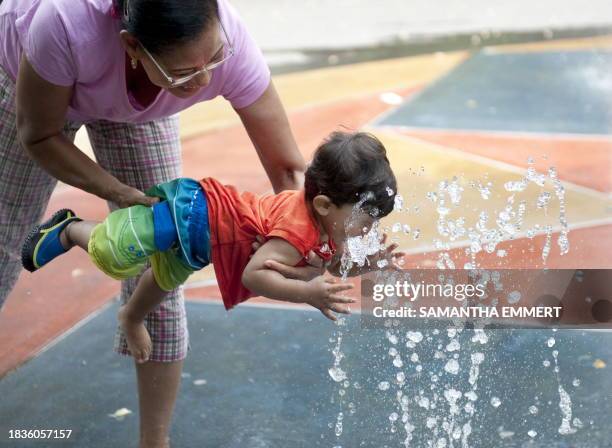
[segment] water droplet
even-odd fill
[[[473,342],[478,342],[481,344],[486,344],[488,341],[488,337],[484,331],[485,330],[479,329],[475,329],[474,332],[475,333],[471,340]]]
[[[551,200],[552,196],[549,192],[541,192],[537,199],[537,208],[539,209],[546,208]]]
[[[420,397],[418,401],[418,405],[423,408],[428,409],[429,409],[430,402],[428,398],[426,397]]]
[[[394,199],[394,206],[393,210],[396,212],[401,212],[403,208],[404,202],[403,198],[400,194],[396,194],[395,198]]]
[[[380,269],[382,269],[389,265],[389,262],[385,259],[381,260],[378,260],[377,263],[377,267]]]
[[[341,419],[339,418],[340,419],[336,422],[335,429],[335,434],[338,438],[339,437],[342,435],[343,429],[343,424]]]
[[[471,401],[476,401],[478,397],[477,398],[477,394],[473,391],[469,391],[464,394],[466,398],[467,398]]]
[[[416,343],[418,343],[422,341],[423,339],[423,334],[420,332],[407,331],[406,338],[410,341]]]
[[[428,429],[433,429],[437,424],[437,419],[434,417],[428,417],[426,421],[426,425]]]
[[[460,346],[459,342],[455,339],[453,339],[446,347],[446,351],[451,352],[460,350]]]
[[[558,388],[560,398],[559,405],[562,415],[562,421],[561,425],[558,430],[559,433],[563,435],[572,434],[576,432],[576,428],[573,428],[570,423],[572,416],[572,404],[571,399],[569,395],[561,385],[559,385]]]
[[[378,384],[378,389],[382,391],[385,391],[389,389],[390,385],[390,383],[386,381],[383,381]]]
[[[347,377],[347,373],[340,368],[341,367],[335,366],[328,370],[328,372],[331,377],[335,382],[339,382],[344,381]]]
[[[500,438],[504,439],[508,438],[513,437],[515,433],[513,431],[509,431],[501,429],[500,429],[498,434]]]
[[[521,297],[521,293],[518,291],[513,291],[511,292],[510,292],[507,299],[509,304],[515,304],[520,301]]]
[[[446,364],[444,368],[445,371],[454,375],[457,375],[460,369],[459,364],[455,359],[450,359]]]
[[[519,180],[521,181],[510,181],[505,183],[504,186],[505,190],[511,192],[520,192],[526,189],[528,184],[526,180],[524,179]]]

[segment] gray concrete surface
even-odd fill
[[[379,0],[375,1],[353,0],[231,0],[245,20],[255,38],[265,51],[305,49],[335,49],[378,45],[395,41],[411,41],[435,36],[470,33],[486,33],[503,32],[523,32],[562,29],[600,27],[612,25],[612,2],[608,0],[524,0],[502,1],[466,0]]]
[[[578,448],[606,448],[611,446],[612,378],[603,360],[609,361],[612,354],[611,332],[557,331],[545,330],[487,331],[487,344],[472,341],[473,331],[465,330],[456,337],[462,349],[455,352],[461,369],[456,375],[444,371],[447,360],[436,355],[449,341],[445,330],[437,335],[428,331],[416,348],[406,348],[405,330],[399,331],[400,342],[395,346],[405,361],[402,369],[393,366],[385,331],[362,329],[358,316],[351,316],[343,330],[341,367],[346,371],[349,383],[340,397],[341,383],[334,383],[326,371],[333,365],[330,341],[337,328],[317,312],[258,308],[242,306],[228,313],[218,304],[187,303],[192,350],[187,360],[172,431],[173,447],[244,448],[366,448],[403,447],[406,436],[397,394],[401,389],[408,400],[409,421],[413,426],[411,447],[427,447],[447,436],[443,422],[461,427],[469,422],[473,430],[466,441],[471,448],[515,447]],[[138,424],[134,372],[129,360],[111,353],[112,336],[116,321],[116,306],[110,307],[38,357],[0,381],[0,399],[12,405],[0,407],[0,448],[78,447],[82,448],[135,447]],[[73,429],[72,438],[66,441],[8,439],[10,429]],[[470,400],[465,396],[459,399],[457,414],[452,415],[443,393],[451,389],[476,393],[475,414],[471,417],[462,409]],[[572,429],[580,418],[582,428],[566,436],[559,433],[563,417],[559,388],[567,392],[570,403]],[[477,351],[484,354],[477,383],[469,384],[470,356]],[[343,433],[337,438],[334,432],[339,410],[343,412]],[[426,409],[417,403],[420,397],[427,397],[438,407]],[[403,387],[394,380],[399,370],[407,375]],[[132,412],[120,419],[111,416],[124,407]],[[411,353],[418,353],[422,373],[410,359]],[[553,350],[558,350],[559,373],[554,372]],[[427,428],[427,417],[437,418],[436,428]],[[393,412],[400,413],[394,429],[389,417]],[[380,390],[380,381],[389,381],[388,390]],[[552,348],[546,342],[553,335],[557,343]]]

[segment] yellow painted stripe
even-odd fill
[[[393,89],[415,87],[429,83],[443,75],[460,63],[470,54],[466,52],[455,52],[451,53],[439,53],[377,61],[307,71],[276,76],[274,82],[285,107],[288,111],[319,105]],[[221,98],[195,105],[181,114],[181,138],[188,138],[213,129],[217,129],[236,124],[240,121],[227,101]]]
[[[523,52],[567,51],[588,50],[607,50],[612,49],[612,34],[606,36],[602,36],[574,39],[563,39],[521,44],[502,45],[489,47],[489,50],[496,52],[510,53]]]
[[[507,198],[512,194],[504,190],[504,184],[509,181],[518,181],[527,171],[506,168],[500,163],[487,163],[486,159],[480,160],[463,151],[384,131],[373,129],[372,132],[381,138],[387,149],[387,153],[397,178],[399,191],[410,208],[409,212],[393,213],[384,219],[384,226],[391,226],[397,222],[410,225],[412,229],[420,229],[420,237],[415,241],[411,235],[406,236],[393,233],[389,236],[399,236],[399,243],[403,250],[421,246],[425,243],[431,244],[434,239],[443,239],[437,233],[436,224],[438,217],[435,204],[426,198],[427,192],[437,191],[439,182],[446,179],[451,180],[453,176],[458,176],[464,189],[459,207],[449,206],[451,210],[450,218],[454,220],[461,216],[465,218],[465,228],[474,226],[481,210],[487,211],[489,215],[488,228],[495,228],[497,215],[505,207]],[[608,208],[612,203],[602,195],[589,194],[584,188],[565,183],[567,220],[572,225],[587,221],[595,221],[609,217]],[[527,212],[524,219],[523,231],[537,224],[559,226],[559,210],[558,203],[549,181],[544,189],[553,195],[547,211],[534,207],[541,189],[532,184],[523,192],[515,194],[514,210],[522,199],[527,201]],[[493,183],[490,200],[482,199],[478,190],[469,185],[469,181],[480,181],[484,183],[485,179]],[[539,155],[538,151],[534,148],[534,156]],[[413,207],[418,206],[418,213]]]

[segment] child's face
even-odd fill
[[[362,210],[355,209],[354,204],[345,204],[341,206],[337,206],[329,201],[317,207],[317,202],[315,197],[314,206],[325,229],[336,244],[337,249],[341,250],[341,246],[347,238],[358,236],[362,236],[369,232],[375,220],[372,216]]]

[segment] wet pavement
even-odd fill
[[[248,447],[400,447],[407,435],[397,394],[400,389],[407,400],[408,423],[414,426],[410,446],[426,447],[448,437],[444,423],[463,428],[470,423],[469,447],[527,447],[602,448],[611,447],[612,379],[603,359],[612,360],[612,334],[600,332],[534,330],[485,330],[488,342],[472,341],[474,330],[465,330],[455,337],[461,348],[453,353],[444,349],[451,340],[445,330],[437,335],[428,329],[414,348],[406,348],[406,329],[396,331],[398,342],[392,345],[383,330],[361,329],[358,315],[351,318],[343,329],[342,367],[347,373],[348,388],[331,380],[327,372],[332,364],[330,337],[335,337],[337,328],[316,312],[243,306],[227,315],[220,304],[189,303],[187,308],[192,345],[185,369],[172,432],[173,446]],[[0,383],[0,397],[12,406],[0,406],[0,432],[6,435],[11,428],[58,428],[74,430],[70,440],[52,443],[0,440],[3,448],[136,446],[137,410],[134,374],[127,359],[115,356],[108,348],[115,323],[115,304]],[[568,392],[571,402],[570,427],[583,426],[571,435],[558,434],[563,420],[559,387]],[[471,354],[484,353],[476,382],[470,383]],[[461,391],[457,413],[453,418],[444,390]],[[403,368],[394,367],[389,350],[395,346],[404,360]],[[443,369],[455,352],[460,370],[455,375]],[[336,438],[335,427],[339,410],[343,412],[342,436]],[[132,413],[118,419],[111,416],[124,407]],[[405,372],[405,382],[401,387],[396,378],[399,371]],[[554,373],[554,350],[558,350],[558,374]],[[475,408],[471,418],[464,408],[470,402]],[[389,417],[395,412],[399,417],[393,426]],[[427,419],[437,419],[435,426],[427,427]],[[547,342],[552,336],[556,342],[552,348]],[[418,362],[409,360],[416,352]],[[379,384],[389,382],[386,391]]]

